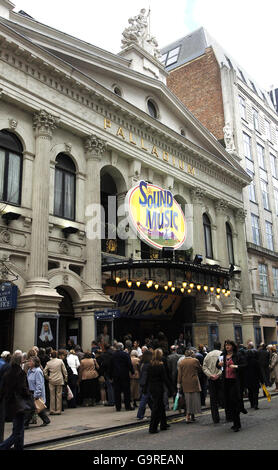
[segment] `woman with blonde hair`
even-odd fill
[[[160,431],[166,430],[171,426],[167,424],[167,421],[163,399],[164,389],[164,385],[166,385],[171,393],[171,384],[167,376],[164,364],[162,363],[163,351],[160,349],[156,349],[153,354],[153,357],[148,368],[146,381],[143,393],[145,394],[150,393],[153,403],[151,415],[151,419],[149,429],[149,433],[158,433],[158,426],[160,422]]]
[[[276,387],[275,391],[278,391],[278,357],[276,345],[273,345],[269,348],[270,352],[270,366],[269,364],[270,372],[270,378],[273,383],[274,380]]]

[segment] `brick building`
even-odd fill
[[[162,49],[162,60],[169,74],[167,82],[169,87],[188,108],[207,128],[216,138],[237,160],[253,179],[252,183],[244,190],[244,204],[246,212],[246,236],[249,264],[250,283],[253,294],[253,306],[256,312],[261,315],[261,330],[258,334],[257,343],[261,338],[266,342],[277,343],[278,295],[278,168],[277,162],[278,150],[278,117],[275,105],[275,93],[270,94],[259,86],[256,82],[209,34],[204,28],[201,28]],[[224,127],[228,124],[230,128],[230,143],[224,142]]]

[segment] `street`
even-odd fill
[[[274,396],[269,404],[265,398],[259,399],[259,410],[250,409],[249,404],[245,403],[249,414],[241,415],[242,430],[235,434],[230,428],[233,423],[225,423],[225,411],[221,410],[221,420],[219,424],[213,424],[209,410],[203,412],[201,416],[196,417],[196,423],[186,424],[183,417],[174,418],[168,422],[172,425],[169,430],[150,435],[148,431],[148,423],[134,427],[127,427],[123,429],[74,439],[69,439],[38,446],[28,446],[28,450],[77,450],[102,451],[161,450],[179,450],[183,451],[194,450],[278,450],[277,420],[278,416],[278,396]]]

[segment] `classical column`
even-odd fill
[[[95,135],[90,135],[85,140],[84,146],[87,165],[87,171],[85,187],[85,220],[86,242],[86,261],[84,273],[84,288],[83,295],[80,301],[74,304],[76,315],[82,318],[82,347],[86,349],[90,348],[91,341],[95,338],[95,326],[94,309],[114,306],[114,302],[109,297],[104,294],[102,289],[101,250],[101,197],[100,178],[101,158],[106,149],[106,142]]]
[[[52,138],[52,134],[58,120],[45,110],[41,110],[33,115],[33,127],[35,132],[36,146],[36,150],[34,163],[33,180],[32,213],[31,251],[30,258],[29,279],[33,284],[48,288],[49,284],[47,279],[48,269],[48,259],[49,205],[50,164],[50,146]]]
[[[197,254],[203,255],[204,258],[205,256],[204,234],[203,223],[203,215],[204,209],[203,211],[205,192],[203,189],[197,187],[191,190],[191,199],[193,206],[193,241],[194,243],[193,248],[194,256]]]
[[[242,319],[243,323],[243,339],[254,339],[254,326],[259,325],[260,315],[256,313],[253,306],[251,284],[250,279],[250,275],[248,266],[248,262],[246,242],[245,225],[246,211],[242,209],[238,209],[235,213],[236,225],[238,237],[238,257],[239,265],[241,269],[241,303],[243,310],[243,315]]]
[[[48,277],[48,252],[49,230],[49,201],[50,179],[50,147],[52,138],[52,134],[57,124],[57,119],[45,110],[40,110],[34,114],[33,121],[36,142],[32,184],[32,218],[31,245],[29,262],[28,279],[25,290],[20,296],[18,301],[17,314],[15,318],[14,337],[14,347],[26,350],[30,349],[35,343],[37,339],[37,332],[35,331],[36,321],[36,314],[43,313],[49,317],[57,316],[60,302],[62,298],[55,289],[50,288]]]
[[[226,234],[225,220],[226,214],[227,216],[228,203],[222,200],[218,200],[215,204],[216,219],[217,231],[216,235],[217,241],[217,258],[219,262],[223,267],[227,267],[229,264],[228,250]]]

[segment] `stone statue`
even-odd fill
[[[146,9],[141,9],[138,15],[128,19],[129,25],[122,33],[122,38],[121,45],[122,49],[132,44],[138,45],[144,49],[152,55],[158,60],[160,56],[160,52],[158,48],[158,44],[156,38],[150,35],[148,31],[148,20],[150,12],[146,13]]]
[[[224,126],[223,130],[224,134],[224,139],[226,150],[229,153],[235,153],[236,149],[235,148],[234,142],[232,129],[229,122]]]

